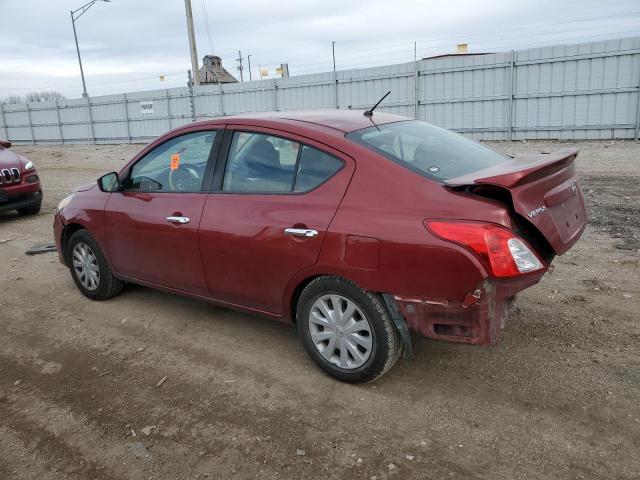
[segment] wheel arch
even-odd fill
[[[68,265],[67,249],[69,240],[74,233],[78,231],[83,229],[87,229],[85,225],[79,223],[73,222],[66,225],[63,230],[61,238],[61,243],[62,251],[66,262]]]
[[[403,346],[403,351],[405,359],[413,355],[412,338],[406,320],[402,315],[398,308],[392,295],[385,293],[372,291],[371,293],[377,296],[386,310],[400,336]],[[338,273],[330,273],[316,273],[307,276],[297,283],[291,295],[289,305],[289,312],[292,323],[297,326],[297,312],[298,302],[302,293],[308,284],[317,278],[326,276],[339,277],[352,283],[358,285],[355,281],[345,276]]]
[[[288,307],[289,308],[288,312],[290,316],[291,320],[294,325],[297,325],[297,310],[298,302],[302,293],[308,284],[317,278],[324,276],[328,276],[333,274],[328,274],[318,273],[306,277],[301,280],[295,287],[291,295]]]

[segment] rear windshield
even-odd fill
[[[443,181],[471,173],[504,162],[507,158],[483,146],[456,133],[419,121],[404,121],[371,127],[349,133],[346,137],[422,175],[436,180]]]

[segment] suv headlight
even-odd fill
[[[61,200],[57,208],[58,211],[60,211],[70,203],[74,196],[74,194],[71,194]]]
[[[34,168],[34,165],[32,161],[27,161],[27,162],[24,167],[25,172],[26,171],[30,170]]]

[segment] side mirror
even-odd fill
[[[119,177],[117,172],[111,172],[99,178],[97,182],[99,189],[104,192],[116,192],[120,190],[121,186]]]
[[[0,146],[1,146],[7,149],[11,147],[12,145],[13,144],[9,141],[5,140],[0,140]]]

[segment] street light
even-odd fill
[[[70,12],[71,16],[74,35],[81,75],[83,87],[83,98],[87,98],[88,96],[83,70],[80,53],[77,36],[75,25],[75,21],[81,17],[90,7],[98,1],[101,1],[109,4],[111,0],[92,0],[81,7],[77,9]]]

